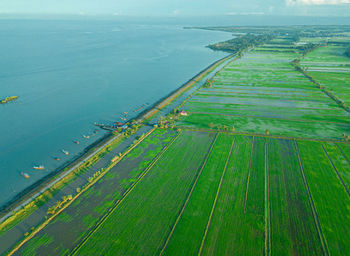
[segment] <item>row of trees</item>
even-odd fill
[[[274,36],[272,33],[266,33],[262,34],[247,34],[227,41],[214,44],[208,46],[210,49],[223,51],[233,53],[240,53],[245,50],[249,48],[257,46],[265,43],[271,40]]]

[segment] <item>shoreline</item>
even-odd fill
[[[25,205],[33,201],[39,195],[60,181],[60,176],[66,176],[78,169],[76,165],[84,159],[92,157],[99,152],[95,151],[95,147],[105,147],[120,135],[114,135],[111,131],[104,136],[99,139],[88,146],[80,153],[72,159],[67,161],[57,168],[51,173],[39,180],[20,192],[9,200],[4,205],[0,206],[0,219],[3,218],[0,223],[12,215],[11,212],[20,210]],[[192,87],[197,82],[197,79],[203,79],[203,76],[211,72],[211,69],[214,69],[223,62],[233,57],[234,55],[230,54],[214,62],[202,70],[180,86],[180,87],[172,91],[165,96],[161,98],[153,104],[149,106],[134,117],[126,121],[136,120],[137,122],[141,122],[151,117],[158,112],[162,108],[166,106],[188,89]]]
[[[82,161],[85,158],[94,153],[94,148],[99,147],[105,144],[109,140],[114,136],[110,132],[85,148],[77,155],[70,160],[68,160],[58,167],[53,171],[44,177],[40,179],[17,194],[1,206],[0,207],[0,219],[9,212],[12,211],[29,198],[33,197],[33,195],[42,189],[54,180],[59,178],[58,176],[63,175],[78,163]],[[69,174],[70,172],[66,173]]]

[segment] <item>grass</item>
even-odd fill
[[[339,177],[339,178],[344,185],[344,186],[348,193],[350,189],[350,164],[347,159],[342,153],[342,150],[334,143],[332,143],[328,142],[323,144],[325,152],[327,152],[327,154],[331,160],[333,165],[334,165],[334,169]]]
[[[341,139],[342,135],[350,129],[349,114],[332,99],[325,94],[301,73],[297,71],[291,63],[291,61],[301,55],[289,52],[294,46],[291,40],[283,40],[283,45],[278,41],[270,43],[250,52],[242,58],[228,65],[215,76],[212,88],[201,88],[183,107],[189,112],[189,116],[182,117],[179,126],[186,127],[208,128],[209,123],[222,126],[235,127],[236,131],[263,134],[267,128],[273,135],[292,137],[332,139]],[[343,86],[344,93],[348,94],[347,89]],[[277,52],[275,46],[279,47]]]
[[[330,162],[322,148],[322,144],[315,142],[303,141],[299,141],[298,144],[305,173],[306,178],[308,182],[312,198],[319,218],[321,229],[326,240],[326,244],[331,255],[346,255],[350,250],[350,244],[348,239],[350,236],[349,224],[350,226],[350,216],[349,212],[350,206],[350,199],[343,186],[337,177]]]
[[[196,90],[180,107],[190,114],[181,118],[177,126],[184,128],[179,138],[175,132],[157,129],[78,199],[23,247],[18,253],[32,255],[42,254],[113,255],[294,255],[347,255],[350,250],[350,198],[349,194],[350,176],[350,143],[330,142],[330,139],[339,140],[350,130],[349,114],[292,66],[291,61],[302,55],[296,51],[292,38],[280,37],[251,51],[242,58],[229,63],[213,79],[213,87]],[[343,49],[338,45],[328,45],[308,54],[302,59],[300,65],[309,68],[308,73],[339,97],[346,100],[349,96],[347,73],[340,70],[349,68],[340,54]],[[225,133],[191,131],[185,128],[210,128],[214,125],[213,130],[223,130],[223,126],[238,133],[257,135],[253,136],[232,135]],[[303,38],[309,42],[320,42],[321,38]],[[262,136],[267,129],[272,136]],[[276,139],[280,136],[296,139]]]
[[[308,73],[318,82],[328,90],[342,100],[348,105],[350,104],[350,78],[349,74],[350,70],[349,63],[349,58],[344,55],[344,53],[348,46],[344,44],[340,45],[330,44],[325,47],[321,47],[310,53],[306,55],[301,62],[301,64],[303,67],[308,69]]]
[[[148,153],[137,156],[124,158],[94,185],[86,191],[71,205],[61,214],[67,213],[74,218],[70,221],[65,223],[59,222],[60,223],[50,222],[38,235],[46,233],[55,238],[54,241],[43,249],[47,252],[55,252],[59,247],[69,251],[80,238],[86,234],[84,233],[97,222],[102,214],[118,200],[121,198],[123,192],[131,186],[136,179],[136,173],[140,174],[152,160],[162,149],[159,145],[166,145],[172,139],[175,134],[174,132],[167,132],[155,130],[154,136],[153,133],[146,139],[141,142],[134,150],[140,147]],[[153,137],[159,137],[161,133],[162,139],[160,144],[154,147],[153,143]],[[65,236],[61,236],[62,228],[70,235]],[[26,248],[31,244],[25,244],[22,248]],[[80,216],[89,216],[87,219]],[[111,174],[113,178],[109,177]]]
[[[148,175],[139,183],[125,200],[113,214],[92,234],[87,243],[84,244],[77,253],[80,254],[93,254],[116,255],[127,254],[150,255],[160,250],[172,225],[176,218],[177,212],[179,212],[188,192],[190,189],[201,163],[202,162],[212,140],[207,134],[196,134],[189,132],[185,132],[163,155],[158,162],[150,171]]]
[[[190,200],[183,213],[180,220],[177,224],[163,255],[194,255],[198,253],[214,201],[221,177],[222,177],[227,159],[233,142],[233,136],[220,134],[211,152],[207,162],[192,194]]]
[[[107,145],[96,155],[81,165],[54,185],[37,197],[32,201],[19,210],[12,213],[14,214],[0,224],[0,238],[4,234],[9,230],[13,228],[19,223],[20,223],[47,202],[63,188],[71,183],[73,180],[84,172],[94,164],[102,157],[108,152],[119,145],[123,141],[123,137],[120,138]]]
[[[23,250],[22,256],[30,256],[35,255],[38,253],[37,250],[44,245],[46,245],[50,244],[53,240],[54,239],[46,234],[43,235],[39,237],[36,237],[30,240],[29,245],[30,245],[27,249]]]
[[[193,113],[188,116],[182,118],[178,125],[183,127],[204,128],[209,128],[209,124],[212,123],[218,126],[219,124],[222,128],[225,124],[229,129],[233,126],[235,127],[235,131],[252,133],[257,134],[265,134],[265,130],[268,129],[271,135],[280,136],[297,137],[325,139],[342,139],[342,132],[343,132],[350,128],[350,123],[334,123],[308,122],[300,120],[297,122],[294,120],[287,120],[272,118],[246,117],[242,116],[212,115],[197,113]]]
[[[294,142],[290,140],[279,140],[273,139],[268,141],[269,151],[269,181],[270,187],[269,200],[270,204],[271,236],[271,255],[323,255],[322,246],[318,234],[316,225],[301,174],[297,154],[294,147]]]
[[[244,207],[252,145],[252,137],[235,136],[235,147],[228,164],[227,171],[221,187],[221,191],[218,197],[217,203],[203,248],[202,255],[263,255],[264,251],[264,154],[258,159],[258,152],[253,153],[253,163],[250,181],[248,187],[249,187],[247,207],[247,211],[244,213]],[[264,152],[264,140],[256,139],[253,147],[255,151],[260,149]]]

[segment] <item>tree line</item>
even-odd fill
[[[273,34],[258,34],[260,35],[252,34],[247,34],[227,41],[221,42],[214,44],[208,46],[210,49],[215,50],[223,51],[231,53],[239,53],[249,48],[257,46],[265,43],[271,40],[274,36]]]

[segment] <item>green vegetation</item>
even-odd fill
[[[83,244],[78,251],[78,254],[103,254],[118,255],[123,254],[134,255],[138,254],[149,255],[160,249],[169,231],[169,226],[176,220],[176,214],[180,209],[195,178],[198,170],[212,139],[206,134],[198,134],[189,132],[185,132],[161,157],[158,162],[135,188],[132,192],[119,206],[110,216],[89,238],[88,242]],[[179,160],[183,168],[179,168]]]
[[[13,101],[17,100],[19,97],[17,96],[9,96],[11,97],[6,97],[6,98],[1,100],[0,98],[0,104],[5,104],[10,102]]]
[[[194,255],[198,253],[205,231],[214,202],[219,187],[220,181],[224,174],[226,166],[225,163],[227,162],[231,149],[233,141],[233,136],[220,134],[217,139],[206,163],[190,197],[190,201],[185,207],[180,220],[176,226],[172,235],[164,252],[165,255]]]
[[[53,238],[48,236],[48,235],[45,234],[41,236],[33,238],[29,243],[29,245],[26,250],[24,250],[22,255],[25,256],[30,256],[35,255],[38,253],[37,251],[41,246],[50,244],[53,240]]]
[[[267,42],[273,38],[273,34],[264,34],[260,35],[248,34],[227,41],[218,43],[211,45],[207,46],[211,49],[215,50],[224,51],[236,54],[240,54],[245,50],[259,45]]]
[[[242,58],[229,64],[211,80],[210,86],[204,86],[188,99],[182,107],[189,115],[182,117],[176,125],[182,127],[187,127],[205,129],[217,129],[224,127],[234,127],[236,132],[255,134],[264,134],[267,129],[270,135],[288,137],[299,137],[318,139],[333,139],[342,140],[344,133],[350,129],[349,116],[344,110],[346,106],[341,99],[336,97],[310,77],[311,71],[304,66],[304,61],[313,56],[326,59],[317,52],[327,48],[319,47],[320,43],[295,44],[295,38],[290,36],[277,36],[266,44],[256,47]],[[345,95],[350,95],[347,91],[347,82],[336,90],[343,90]],[[298,60],[304,56],[303,61]],[[328,58],[333,60],[333,55]],[[344,73],[344,79],[348,74]]]
[[[255,27],[204,28],[232,32],[239,37],[210,47],[236,53],[240,56],[229,63],[169,114],[160,118],[156,129],[138,145],[136,140],[126,155],[116,154],[105,169],[97,170],[89,179],[88,185],[76,190],[82,195],[71,204],[72,197],[65,197],[50,209],[55,214],[64,208],[59,215],[19,249],[18,254],[55,255],[277,255],[348,255],[350,250],[350,150],[350,115],[347,108],[350,94],[348,57],[344,56],[350,36],[350,27]],[[178,97],[178,92],[168,98]]]
[[[350,217],[349,213],[350,205],[350,198],[336,174],[320,143],[305,141],[300,141],[298,143],[306,179],[307,179],[312,199],[314,203],[321,229],[326,242],[325,246],[332,255],[346,255],[350,250],[350,242],[349,244],[350,231],[348,228],[350,224]]]
[[[322,246],[318,234],[316,224],[313,217],[312,211],[300,170],[298,158],[295,149],[293,141],[289,140],[269,140],[268,147],[268,163],[270,187],[269,199],[271,207],[269,208],[271,219],[271,255],[323,255]]]
[[[247,191],[249,174],[251,165],[252,147],[252,137],[235,136],[235,145],[231,156],[228,165],[216,206],[202,252],[203,255],[263,255],[263,225],[260,217],[264,213],[260,213],[258,219],[260,219],[259,223],[256,222],[258,216],[253,216],[253,213],[247,215],[245,212],[245,200]],[[246,246],[241,246],[243,244]]]

